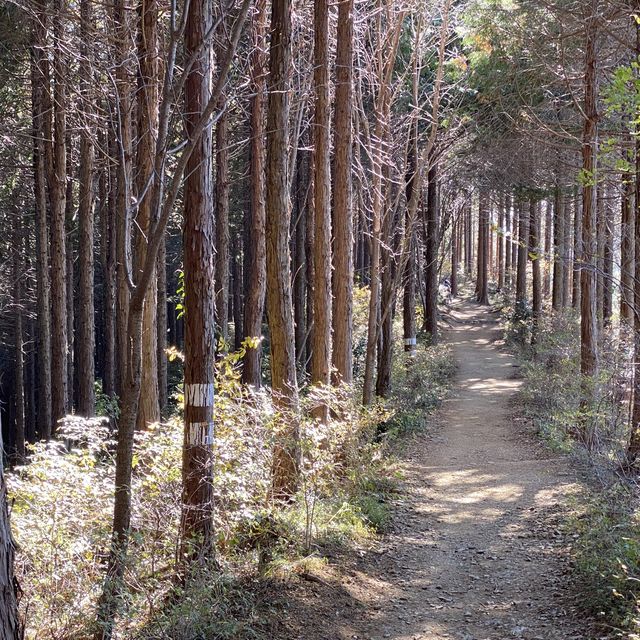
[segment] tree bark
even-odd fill
[[[215,233],[216,245],[215,268],[215,296],[216,319],[220,335],[225,346],[228,342],[229,336],[228,326],[229,314],[229,274],[230,252],[229,217],[229,190],[228,115],[226,107],[227,101],[226,96],[222,95],[220,99],[219,108],[222,114],[217,123],[215,131],[215,161],[216,165],[215,180]],[[224,20],[222,18],[219,29],[219,37],[224,38]]]
[[[542,278],[542,268],[541,264],[542,256],[542,251],[540,246],[541,204],[536,202],[532,199],[530,202],[530,250],[532,265],[532,305],[533,321],[531,341],[534,345],[537,341],[537,336],[539,320],[542,315],[543,287]]]
[[[78,216],[79,220],[79,280],[78,313],[77,365],[78,394],[77,410],[80,415],[89,417],[94,415],[95,409],[94,381],[95,377],[94,354],[95,346],[94,301],[94,255],[93,251],[94,233],[94,191],[93,187],[94,155],[93,139],[95,135],[95,127],[92,123],[93,117],[93,86],[91,53],[92,49],[90,41],[93,21],[91,0],[82,0],[80,8],[81,21],[82,54],[85,59],[80,69],[81,75],[81,88],[86,121],[80,132],[80,163]]]
[[[329,62],[329,13],[328,0],[314,0],[314,89],[315,95],[314,128],[314,271],[312,304],[314,322],[312,336],[312,360],[311,383],[328,385],[330,381],[332,351],[331,344],[332,313],[331,196],[330,143]],[[326,422],[328,418],[328,407],[324,406],[318,410],[317,417]]]
[[[553,271],[552,294],[552,308],[554,312],[559,312],[562,308],[563,304],[564,284],[564,269],[563,264],[566,259],[566,252],[564,242],[564,216],[562,192],[558,185],[555,189],[554,200],[553,235]]]
[[[14,572],[15,545],[11,531],[6,484],[3,465],[0,465],[0,640],[19,640],[24,637],[18,613],[18,587]],[[1,434],[2,430],[0,424],[0,450],[4,450]]]
[[[264,181],[265,159],[265,104],[266,86],[265,65],[267,6],[266,0],[256,0],[252,29],[251,84],[253,95],[251,102],[250,185],[250,224],[246,230],[245,263],[247,288],[245,295],[244,322],[244,337],[261,338],[266,285],[265,208],[265,188]],[[261,387],[261,362],[262,344],[248,348],[243,362],[242,381],[256,387]]]
[[[139,66],[137,100],[137,131],[136,186],[139,201],[136,222],[137,229],[134,267],[136,276],[141,273],[146,260],[150,231],[156,223],[157,213],[154,209],[152,201],[153,189],[148,186],[159,178],[154,174],[154,167],[159,118],[159,88],[160,69],[158,55],[158,0],[141,0],[138,9],[139,30],[138,39],[138,61]],[[144,304],[143,317],[142,372],[140,396],[137,419],[137,429],[145,429],[150,424],[160,421],[160,407],[158,382],[157,274],[154,270]]]
[[[63,15],[66,8],[63,0],[53,0],[53,28],[55,45],[53,49],[53,73],[54,77],[53,114],[54,123],[49,181],[51,220],[50,236],[51,278],[52,377],[52,431],[54,431],[58,420],[67,414],[68,381],[67,290],[66,234],[65,222],[67,166],[66,139],[66,70],[65,49],[61,44],[64,39]]]
[[[598,137],[598,121],[597,100],[598,90],[596,41],[598,36],[598,22],[599,0],[591,0],[587,26],[586,47],[585,46],[584,109],[585,115],[583,129],[582,156],[582,197],[583,201],[582,212],[582,247],[580,287],[581,293],[581,372],[583,376],[590,378],[595,375],[597,368],[597,325],[596,302],[596,242],[595,231]]]
[[[633,327],[635,250],[634,243],[634,212],[632,204],[634,188],[633,175],[626,171],[622,176],[621,222],[621,228],[620,232],[621,240],[620,289],[620,307],[621,329]]]
[[[37,316],[38,340],[37,348],[38,368],[38,421],[40,426],[39,435],[46,440],[50,438],[53,426],[52,409],[51,342],[50,307],[49,240],[47,213],[48,204],[47,193],[46,143],[47,129],[45,122],[48,118],[47,111],[47,93],[46,85],[49,81],[48,59],[45,52],[47,25],[46,9],[40,4],[34,24],[34,46],[33,57],[34,63],[32,76],[34,140],[34,189],[36,217],[36,255]]]
[[[481,189],[479,198],[478,223],[478,238],[476,296],[477,302],[484,305],[488,305],[489,301],[488,296],[488,262],[489,258],[488,254],[489,242],[489,211],[488,194],[485,189]]]
[[[423,329],[428,333],[431,344],[435,345],[438,341],[438,308],[437,304],[438,292],[438,258],[439,236],[438,203],[438,167],[435,163],[429,170],[428,175],[425,238],[425,315]]]
[[[211,285],[215,276],[215,236],[212,206],[212,187],[211,183],[212,153],[210,132],[205,130],[192,153],[186,170],[184,212],[185,362],[184,380],[185,414],[183,456],[183,481],[181,533],[183,561],[205,558],[212,550],[213,539],[211,446],[213,442],[215,335],[215,295]],[[210,97],[210,50],[207,44],[207,35],[212,23],[211,6],[209,0],[191,0],[185,32],[185,52],[192,62],[185,85],[186,134],[192,137],[195,124],[199,120]]]
[[[266,267],[267,287],[266,302],[270,333],[272,386],[275,406],[284,424],[275,447],[273,457],[272,494],[277,498],[290,498],[298,487],[299,454],[298,395],[296,372],[289,246],[290,211],[288,166],[289,122],[289,94],[291,63],[291,0],[273,0],[272,4],[266,140]]]
[[[527,302],[527,267],[529,248],[529,217],[527,209],[522,201],[518,203],[518,219],[519,223],[518,236],[517,270],[516,279],[516,307],[520,307],[519,311],[521,312],[523,307]]]
[[[353,323],[353,282],[354,272],[353,249],[353,212],[351,174],[352,170],[353,34],[353,0],[341,0],[338,5],[338,18],[336,52],[336,76],[334,122],[333,206],[332,217],[333,251],[333,271],[332,275],[333,307],[332,311],[333,329],[333,349],[332,360],[335,371],[335,382],[352,383],[353,355],[352,341]]]

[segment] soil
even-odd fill
[[[404,491],[402,497],[393,507],[393,530],[372,546],[332,558],[325,572],[286,585],[286,605],[275,639],[400,640],[566,640],[595,638],[587,619],[580,612],[571,578],[568,540],[560,524],[571,508],[569,497],[580,489],[577,474],[565,459],[545,449],[532,435],[517,406],[517,392],[521,383],[514,358],[504,349],[497,317],[473,303],[457,301],[452,306],[445,338],[453,347],[459,367],[454,386],[429,432],[416,435],[407,444],[403,455]]]

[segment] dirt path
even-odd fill
[[[565,543],[557,527],[566,496],[576,489],[575,477],[563,460],[544,452],[523,430],[523,423],[514,420],[514,397],[519,385],[513,359],[494,343],[501,337],[494,317],[472,303],[454,304],[447,339],[454,347],[459,369],[455,386],[440,414],[436,429],[411,441],[406,458],[407,498],[394,509],[394,532],[379,545],[327,576],[323,583],[310,584],[293,604],[288,618],[292,637],[307,640],[318,638],[392,640],[505,640],[511,638],[534,640],[592,639],[572,605]]]

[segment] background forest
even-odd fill
[[[632,0],[339,0],[139,0],[20,0],[0,4],[0,410],[6,467],[0,535],[1,638],[160,638],[249,637],[264,624],[241,580],[297,570],[322,556],[322,545],[385,528],[384,497],[394,489],[385,446],[394,433],[420,425],[441,399],[456,366],[440,337],[439,316],[451,296],[473,295],[480,305],[497,304],[508,318],[508,335],[528,364],[524,398],[535,423],[558,447],[581,449],[606,480],[631,542],[622,553],[632,565],[616,586],[624,601],[615,624],[632,626],[635,597],[627,579],[636,575],[640,548],[633,528],[634,480],[640,448],[640,138],[640,16]]]

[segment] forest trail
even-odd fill
[[[459,368],[454,387],[438,416],[437,425],[427,434],[420,434],[409,442],[404,460],[407,495],[394,508],[394,529],[375,549],[366,551],[338,572],[329,571],[325,584],[309,585],[288,614],[292,637],[306,640],[320,638],[383,640],[504,640],[517,637],[528,640],[566,640],[591,638],[573,604],[566,543],[558,527],[561,515],[567,510],[565,498],[578,489],[575,476],[563,459],[542,449],[524,430],[525,423],[514,418],[514,398],[520,384],[513,357],[500,348],[501,333],[497,317],[471,302],[457,302],[452,305],[446,340],[453,345]]]

